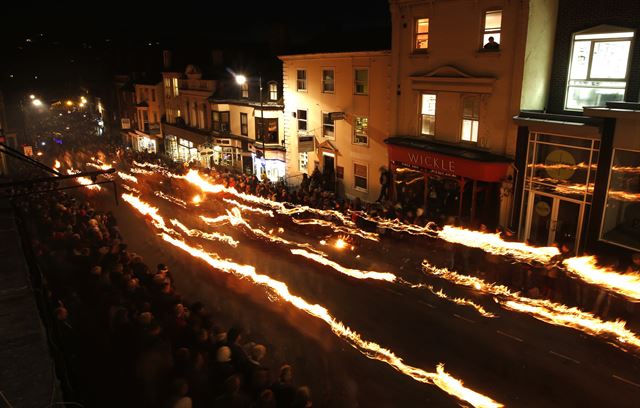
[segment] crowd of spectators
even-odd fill
[[[202,303],[184,299],[175,286],[170,268],[164,264],[149,266],[125,244],[114,215],[94,210],[89,202],[80,201],[62,192],[34,195],[20,202],[19,206],[31,232],[35,255],[45,278],[49,301],[55,309],[54,339],[63,352],[71,381],[77,398],[86,406],[107,407],[119,406],[183,408],[200,407],[311,407],[311,399],[308,387],[295,387],[292,367],[284,364],[277,373],[263,363],[268,349],[263,345],[245,341],[241,328],[232,327],[227,330],[218,324]]]

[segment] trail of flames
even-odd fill
[[[318,304],[311,304],[301,297],[292,295],[285,283],[274,279],[266,275],[258,274],[253,266],[238,264],[228,260],[221,259],[215,254],[208,253],[203,250],[188,245],[185,241],[174,238],[166,232],[177,233],[165,226],[164,220],[158,213],[158,209],[129,194],[122,194],[122,198],[142,214],[150,217],[157,228],[163,230],[162,239],[196,258],[201,259],[215,269],[243,278],[248,278],[254,283],[265,287],[272,295],[285,301],[302,311],[325,322],[338,337],[346,341],[353,347],[367,357],[386,363],[396,370],[422,383],[434,385],[451,395],[476,407],[483,408],[496,408],[504,405],[465,386],[462,382],[444,371],[443,363],[438,364],[435,373],[411,366],[405,363],[390,350],[370,341],[363,340],[361,335],[333,317],[326,308]]]
[[[138,194],[138,195],[142,193],[137,189],[133,187],[126,184],[121,184],[122,187],[126,190],[132,193]]]
[[[163,166],[158,165],[151,163],[146,162],[144,163],[140,163],[134,160],[133,162],[134,166],[145,168],[147,167],[159,170],[165,170],[167,169]]]
[[[468,306],[474,308],[478,313],[484,317],[489,318],[496,318],[497,315],[487,311],[484,307],[470,300],[463,298],[457,297],[453,297],[447,294],[441,289],[436,291],[432,285],[418,284],[416,285],[411,285],[412,288],[421,288],[425,287],[432,293],[437,296],[441,298],[452,302],[462,306]]]
[[[119,177],[120,177],[124,180],[136,183],[138,183],[138,181],[136,177],[123,172],[118,171],[117,173]]]
[[[154,195],[163,199],[179,206],[186,209],[187,205],[186,201],[183,200],[179,198],[166,194],[161,191],[154,191]]]
[[[210,218],[203,216],[199,217],[208,224],[214,224],[226,221],[235,227],[242,226],[250,233],[256,237],[275,243],[281,244],[287,246],[292,246],[309,250],[322,256],[326,256],[325,254],[313,248],[310,244],[293,242],[266,232],[258,228],[253,227],[242,217],[239,209],[234,207],[231,211],[227,211],[227,215],[214,218]]]
[[[440,268],[430,265],[427,261],[423,261],[423,270],[427,273],[460,285],[470,287],[482,293],[494,296],[497,303],[507,309],[524,313],[549,324],[572,328],[589,335],[602,338],[626,351],[640,352],[640,336],[626,328],[626,322],[620,320],[606,321],[588,312],[544,299],[534,299],[521,296],[504,286],[487,282],[477,277],[462,275],[444,268]]]
[[[345,267],[320,255],[312,253],[308,251],[300,249],[290,249],[292,254],[301,256],[321,264],[332,268],[341,273],[357,279],[367,279],[380,280],[390,282],[394,282],[397,280],[397,276],[391,273],[385,272],[366,271],[355,269]]]
[[[87,166],[95,168],[102,170],[108,170],[112,168],[112,166],[108,164],[99,164],[91,162],[86,163],[86,167]]]
[[[280,214],[286,215],[290,215],[307,212],[329,217],[334,217],[340,220],[344,224],[342,232],[349,234],[360,236],[362,238],[377,241],[379,240],[377,234],[369,233],[358,229],[353,221],[339,211],[331,210],[322,210],[304,206],[294,206],[293,204],[278,202],[249,194],[239,192],[234,188],[229,188],[219,184],[213,184],[204,179],[196,170],[190,170],[186,176],[171,175],[172,177],[184,179],[200,188],[203,192],[214,193],[227,193],[235,196],[245,201],[270,207]],[[292,209],[287,207],[293,205]],[[324,222],[329,223],[329,220]]]
[[[470,247],[480,248],[487,252],[497,255],[501,255],[510,256],[523,262],[536,261],[543,263],[548,263],[555,256],[559,255],[559,250],[554,247],[534,247],[521,242],[514,242],[504,241],[498,233],[488,233],[450,226],[446,225],[441,231],[438,231],[438,237],[452,243],[458,243]]]
[[[129,169],[131,173],[141,174],[146,175],[150,175],[154,174],[154,172],[140,168],[132,167]]]
[[[60,161],[56,159],[53,166],[56,170],[60,169],[61,165],[61,162]]]
[[[351,228],[344,226],[337,225],[329,221],[317,219],[301,219],[291,218],[292,222],[298,225],[315,225],[329,228],[336,232],[361,237],[361,238],[375,241],[379,241],[379,238],[377,234],[368,232],[358,229]]]
[[[233,205],[243,210],[261,214],[266,215],[270,217],[274,217],[274,216],[273,212],[269,210],[265,210],[261,208],[253,207],[241,204],[235,200],[224,198],[223,200],[228,203]]]
[[[163,232],[162,238],[167,242],[196,258],[201,259],[215,269],[230,273],[243,278],[248,278],[253,282],[264,287],[275,296],[287,302],[302,311],[325,322],[338,337],[346,341],[365,356],[386,363],[398,371],[420,382],[435,385],[449,394],[476,407],[499,407],[504,406],[489,397],[481,394],[467,387],[459,380],[446,373],[442,364],[438,365],[435,373],[408,365],[391,351],[374,342],[363,340],[360,334],[354,331],[331,315],[326,308],[318,304],[311,304],[299,296],[292,295],[285,283],[256,272],[255,268],[249,265],[241,265],[225,260],[215,259],[200,249],[194,248],[183,241],[175,239]]]
[[[230,236],[224,234],[216,233],[210,233],[206,232],[196,229],[191,229],[187,227],[176,219],[170,219],[171,224],[177,227],[189,236],[194,237],[206,239],[212,241],[218,241],[223,242],[236,248],[239,242],[235,240]]]
[[[630,300],[636,302],[640,301],[640,274],[632,273],[622,274],[608,267],[598,267],[596,264],[596,258],[591,256],[569,258],[564,260],[563,264],[570,274],[574,275],[587,282],[621,294]]]
[[[94,184],[92,180],[86,177],[78,177],[74,179],[80,184],[91,190],[99,191],[102,190],[102,186]],[[80,172],[79,170],[69,169],[68,168],[67,173],[70,175],[79,174]]]
[[[610,191],[608,192],[608,196],[615,199],[619,201],[623,201],[634,202],[640,201],[640,193],[629,193],[625,191],[617,191],[613,190],[615,191]]]

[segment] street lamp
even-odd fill
[[[32,104],[37,107],[41,107],[42,105],[42,101],[39,99],[32,99]]]
[[[263,91],[263,87],[261,74],[260,72],[258,77],[259,85],[260,104],[261,116],[260,133],[262,144],[262,163],[263,173],[266,173],[266,154],[264,128],[264,114]],[[247,77],[243,75],[234,75],[237,83],[242,86],[248,81]]]

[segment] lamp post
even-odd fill
[[[264,131],[264,112],[263,89],[263,85],[262,80],[261,73],[259,73],[258,82],[259,80],[259,88],[260,108],[261,112],[260,133],[262,144],[262,163],[263,173],[266,173],[266,153]],[[235,75],[236,82],[240,85],[247,83],[247,78],[243,75]]]

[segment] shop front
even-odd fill
[[[281,150],[266,149],[266,158],[260,157],[256,153],[252,153],[253,163],[254,167],[253,168],[254,174],[261,175],[266,172],[268,179],[273,182],[277,182],[285,177],[286,168],[285,159],[285,152]]]
[[[507,178],[511,159],[486,152],[463,148],[455,146],[407,137],[394,137],[386,140],[389,158],[389,168],[392,176],[391,189],[391,198],[401,204],[404,210],[422,208],[429,219],[441,219],[453,216],[474,223],[481,223],[492,227],[497,225],[499,217],[501,183]]]
[[[157,137],[151,136],[139,131],[136,131],[132,138],[132,145],[133,149],[140,152],[157,153],[158,151],[158,146]]]

